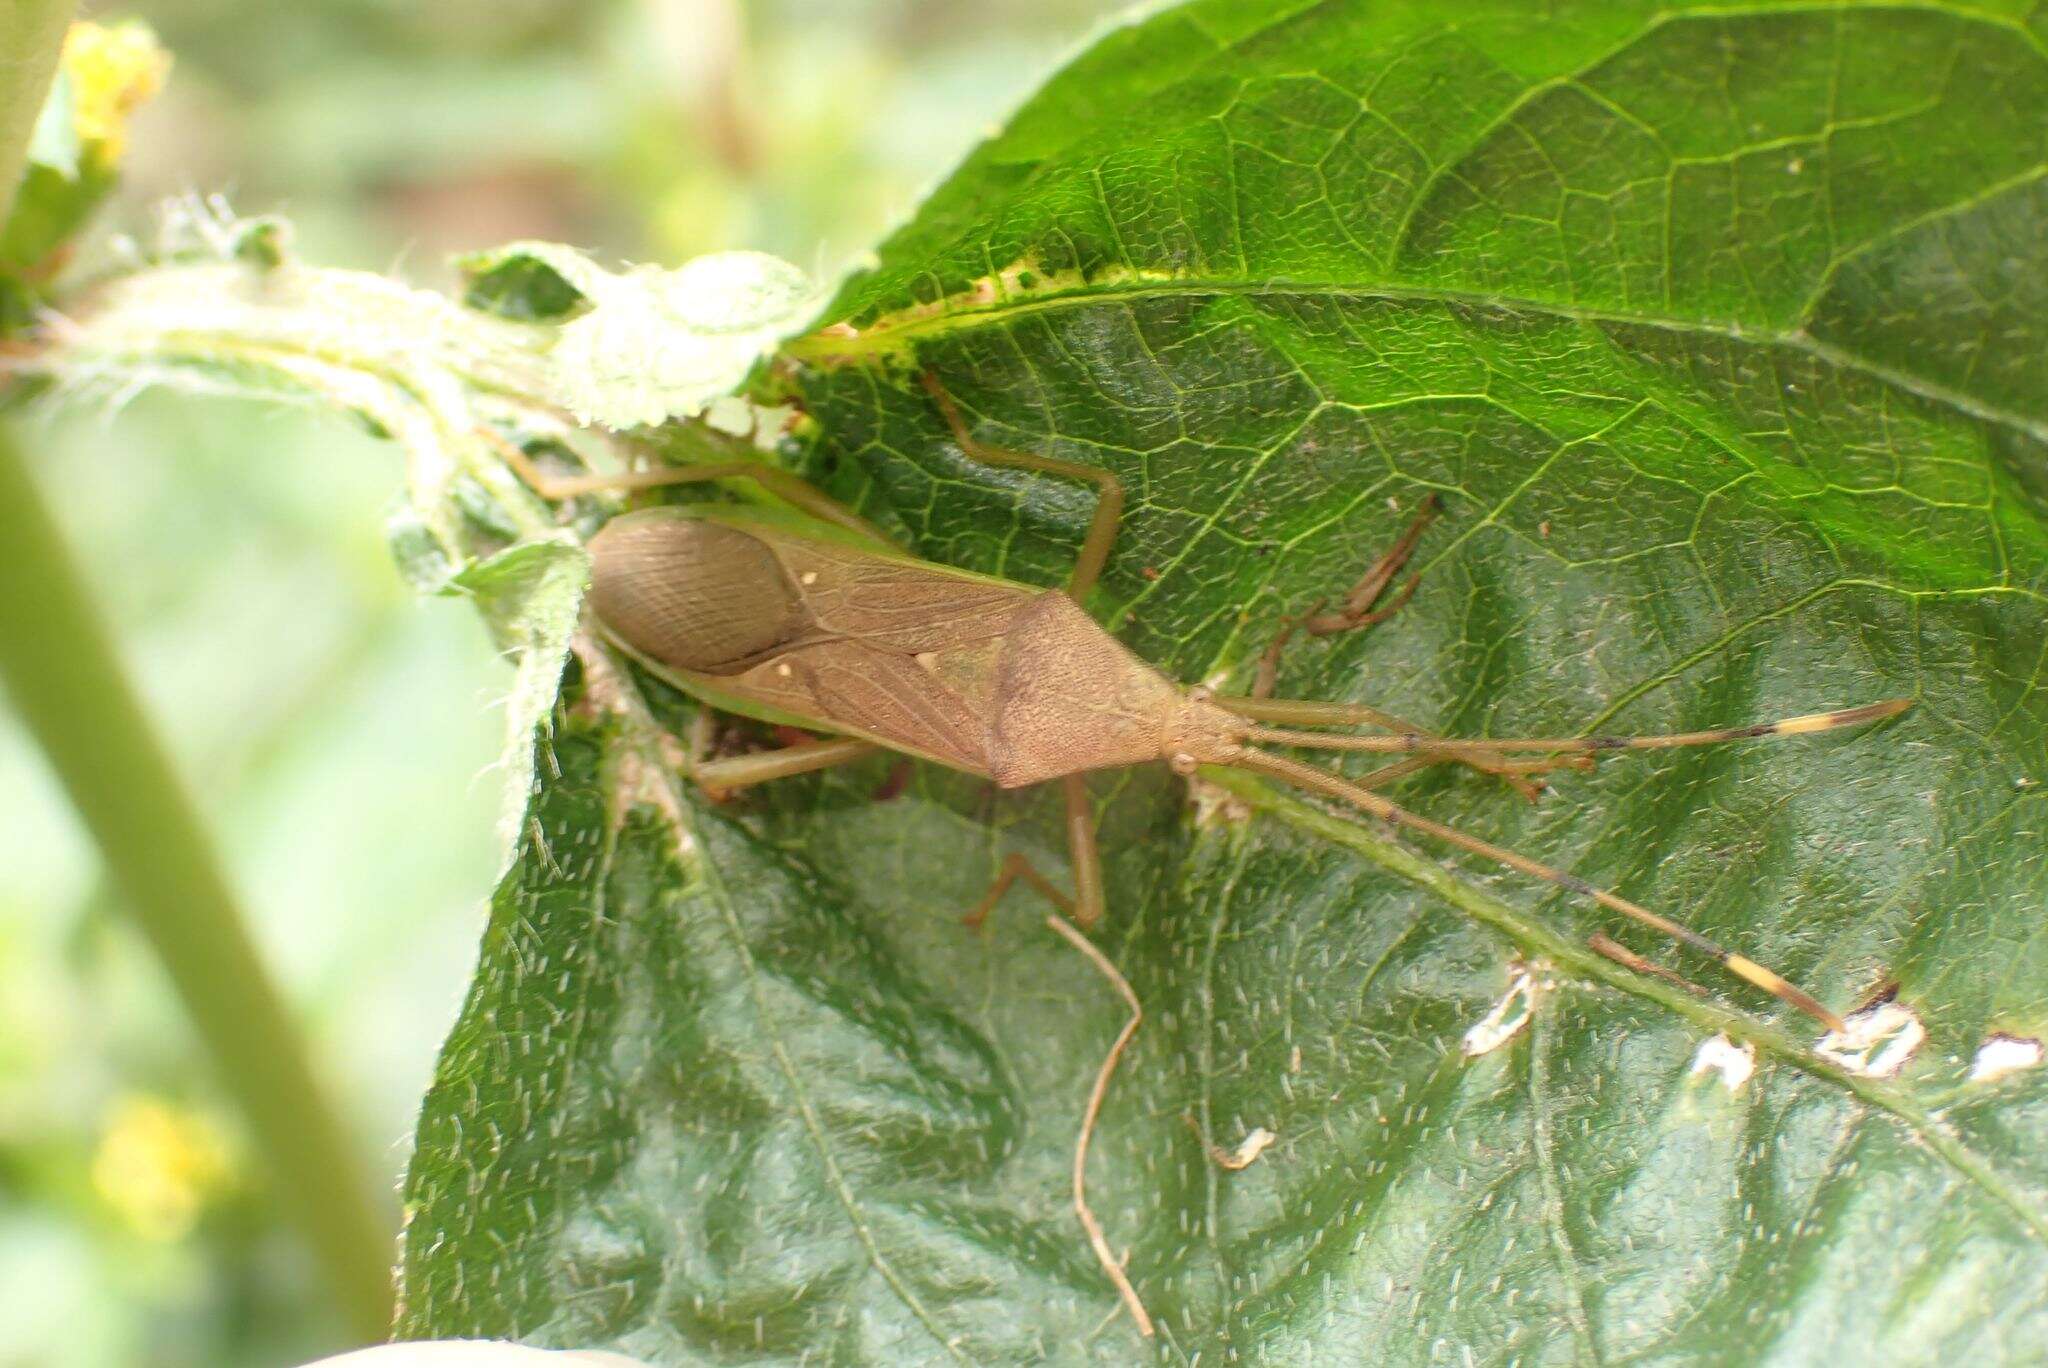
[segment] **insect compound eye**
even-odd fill
[[[649,510],[616,518],[590,540],[593,562],[590,600],[594,611],[612,633],[642,655],[675,668],[709,673],[739,667],[790,639],[804,620],[800,597],[768,545],[744,531],[667,510]]]

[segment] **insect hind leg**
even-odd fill
[[[1062,778],[1067,834],[1076,893],[1071,897],[1057,888],[1027,857],[1016,851],[1007,856],[985,895],[963,919],[964,924],[978,931],[1006,893],[1019,879],[1038,892],[1083,930],[1091,929],[1101,918],[1105,905],[1105,893],[1094,819],[1083,776],[1073,773]]]

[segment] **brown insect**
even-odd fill
[[[1433,512],[1433,502],[1331,613],[1315,607],[1285,630],[1261,659],[1253,692],[1233,697],[1169,680],[1102,629],[1080,606],[1108,560],[1124,501],[1119,481],[1102,469],[986,445],[975,439],[948,394],[929,373],[923,379],[962,454],[983,463],[1089,480],[1101,491],[1092,523],[1064,589],[1039,588],[923,561],[896,547],[865,520],[796,478],[749,461],[560,480],[543,476],[515,449],[505,455],[545,498],[727,478],[754,478],[792,507],[787,511],[725,505],[658,506],[616,516],[592,538],[591,608],[603,634],[653,673],[716,708],[834,737],[695,765],[694,780],[722,792],[891,750],[985,777],[1005,789],[1058,781],[1064,798],[1074,892],[1065,894],[1020,854],[1011,854],[970,920],[979,920],[1021,878],[1086,929],[1104,914],[1102,873],[1086,773],[1158,760],[1185,776],[1208,764],[1245,769],[1312,791],[1595,901],[1714,958],[1731,972],[1839,1031],[1841,1017],[1769,969],[1607,889],[1404,809],[1375,790],[1393,778],[1433,763],[1463,763],[1533,792],[1529,776],[1606,751],[1666,748],[1815,732],[1890,718],[1911,705],[1902,698],[1753,725],[1668,735],[1466,740],[1439,737],[1368,706],[1267,698],[1284,641],[1295,629],[1321,634],[1368,626],[1400,607],[1414,581],[1380,604]],[[1075,1202],[1100,1258],[1143,1331],[1150,1322],[1086,1204],[1081,1177],[1088,1134],[1084,1126],[1075,1164]],[[1379,752],[1404,758],[1352,780],[1270,748]],[[1105,958],[1092,956],[1132,1005],[1133,1017],[1099,1075],[1088,1119],[1139,1016],[1135,997]]]

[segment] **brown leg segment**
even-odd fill
[[[1320,600],[1299,617],[1286,620],[1259,659],[1250,695],[1240,698],[1218,698],[1219,703],[1246,716],[1261,717],[1271,708],[1286,716],[1287,710],[1302,706],[1343,725],[1369,725],[1404,734],[1430,735],[1400,718],[1362,705],[1304,704],[1271,700],[1281,657],[1298,630],[1316,636],[1367,629],[1391,617],[1414,595],[1420,576],[1411,576],[1387,603],[1379,602],[1412,553],[1420,537],[1439,510],[1439,498],[1431,491],[1395,544],[1381,555],[1346,595],[1339,611],[1325,613]],[[1548,766],[1501,766],[1473,756],[1448,754],[1429,757],[1424,763],[1399,772],[1404,773],[1436,763],[1459,762],[1501,778],[1524,797],[1534,802],[1543,786],[1524,776],[1541,773]],[[1392,766],[1367,777],[1378,784],[1399,777]],[[1297,715],[1287,720],[1310,720]]]
[[[1414,593],[1420,578],[1413,575],[1391,601],[1381,606],[1378,601],[1410,556],[1423,531],[1436,515],[1440,503],[1434,491],[1425,497],[1416,515],[1392,547],[1384,553],[1346,595],[1341,608],[1337,612],[1323,613],[1324,600],[1317,601],[1301,617],[1288,619],[1260,657],[1250,698],[1262,700],[1270,697],[1276,681],[1279,659],[1298,629],[1319,636],[1369,628],[1396,613]]]
[[[690,778],[710,793],[721,797],[736,790],[781,778],[851,763],[883,749],[873,743],[847,738],[833,738],[802,743],[773,750],[713,760],[692,761]]]
[[[1297,632],[1306,628],[1313,635],[1327,635],[1339,630],[1371,627],[1399,608],[1413,592],[1414,579],[1407,588],[1386,610],[1336,628],[1325,625],[1344,614],[1322,614],[1325,600],[1318,600],[1302,616],[1283,620],[1281,628],[1258,659],[1252,691],[1244,697],[1216,697],[1216,703],[1248,717],[1269,717],[1268,708],[1287,710],[1291,703],[1271,700],[1281,656]],[[1346,597],[1347,608],[1357,601],[1369,610],[1387,582],[1406,560],[1417,536],[1435,512],[1434,494],[1395,546],[1381,557]],[[1340,709],[1344,724],[1376,726],[1389,731],[1408,733],[1420,730],[1396,716],[1362,705],[1317,704],[1312,707]]]
[[[1339,612],[1325,614],[1312,611],[1301,625],[1312,635],[1324,635],[1369,627],[1392,615],[1413,595],[1420,576],[1411,577],[1390,602],[1383,606],[1376,606],[1389,585],[1409,558],[1422,533],[1439,511],[1439,498],[1433,492],[1425,496],[1416,515],[1392,547],[1384,553],[1348,593]]]
[[[1100,491],[1092,523],[1070,574],[1066,592],[1079,601],[1096,582],[1112,548],[1126,497],[1120,481],[1113,473],[1100,468],[983,444],[970,433],[954,401],[930,370],[921,375],[921,383],[932,396],[963,455],[984,464],[1056,474],[1095,483]]]
[[[962,919],[965,924],[978,931],[1006,893],[1020,879],[1041,894],[1084,930],[1095,926],[1104,912],[1104,890],[1093,816],[1083,776],[1076,774],[1062,778],[1067,834],[1076,893],[1072,898],[1058,889],[1021,853],[1014,852],[1006,857],[997,876],[976,906]]]

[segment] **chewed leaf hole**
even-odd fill
[[[1731,1093],[1738,1091],[1755,1072],[1756,1058],[1754,1046],[1747,1044],[1737,1044],[1724,1034],[1718,1034],[1699,1045],[1689,1069],[1689,1075],[1716,1074],[1725,1088]]]
[[[1512,967],[1508,989],[1483,1018],[1468,1029],[1463,1039],[1463,1053],[1468,1057],[1478,1057],[1491,1052],[1509,1041],[1527,1025],[1533,1015],[1538,988],[1535,978],[1527,966],[1517,964]]]
[[[1976,1052],[1967,1078],[1969,1082],[1989,1083],[2013,1074],[2037,1067],[2043,1062],[2044,1048],[2040,1040],[2001,1033],[1994,1033],[1986,1037]]]
[[[1849,1016],[1844,1031],[1827,1033],[1816,1047],[1817,1053],[1863,1076],[1887,1078],[1895,1076],[1917,1052],[1927,1035],[1916,1013],[1894,1001],[1882,1001]]]

